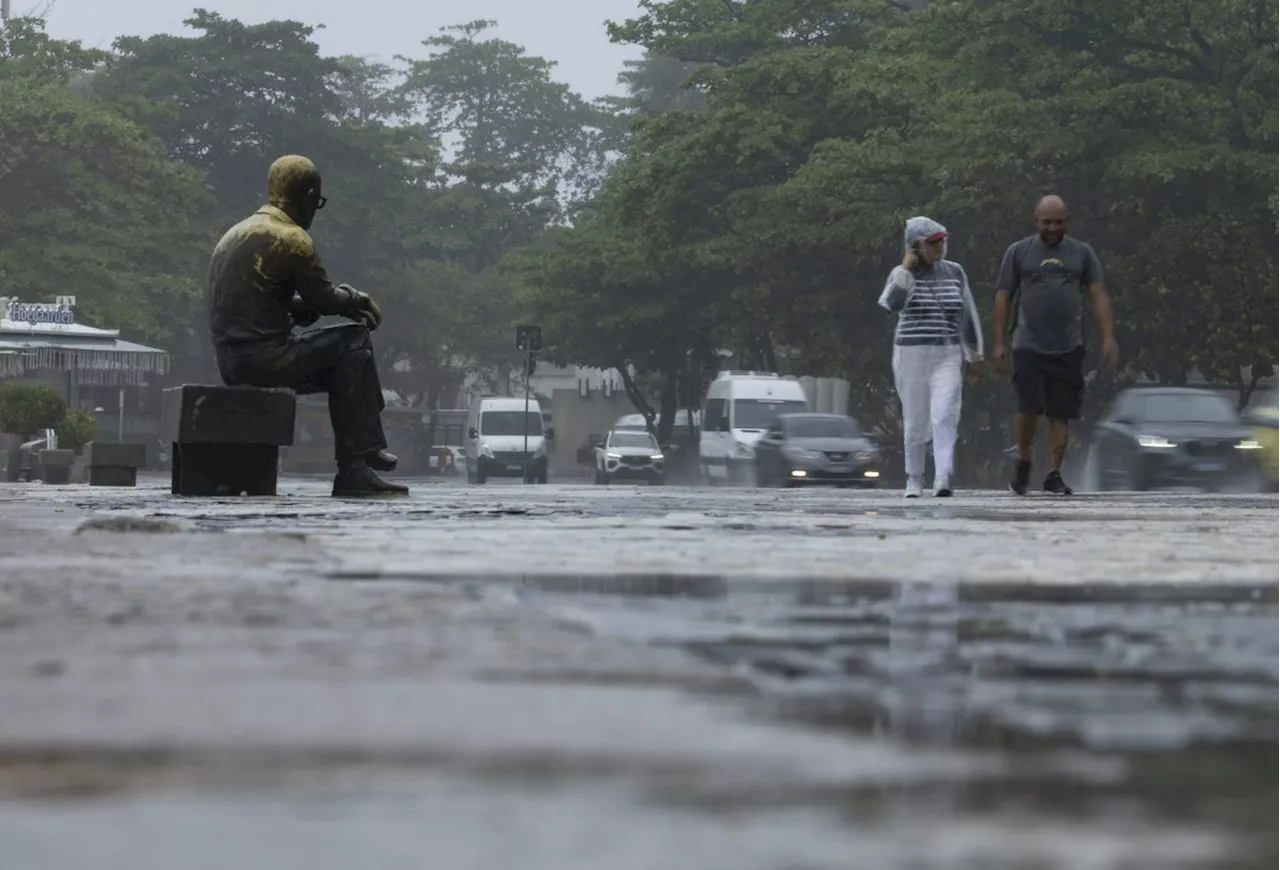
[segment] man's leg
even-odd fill
[[[1080,347],[1069,353],[1050,358],[1046,362],[1046,398],[1045,411],[1049,421],[1046,443],[1046,450],[1049,468],[1044,483],[1044,490],[1059,495],[1073,495],[1071,488],[1062,480],[1061,472],[1069,437],[1069,421],[1079,418],[1082,405],[1084,381],[1083,372],[1084,348]]]
[[[1069,420],[1055,417],[1049,417],[1046,436],[1046,448],[1047,460],[1050,472],[1061,472],[1062,467],[1069,436]]]
[[[1015,434],[1018,456],[1010,489],[1018,495],[1025,494],[1029,485],[1031,462],[1031,453],[1039,417],[1044,408],[1045,384],[1041,354],[1028,350],[1015,350],[1012,354],[1013,379],[1017,401],[1017,413],[1015,419]]]
[[[1037,429],[1039,416],[1037,412],[1020,412],[1015,415],[1015,435],[1019,461],[1031,462],[1032,457],[1032,449]]]
[[[929,374],[925,352],[928,348],[908,347],[895,347],[893,361],[895,383],[902,405],[902,415],[905,469],[907,477],[906,497],[917,497],[921,494],[929,429]]]
[[[959,347],[939,349],[930,377],[930,414],[932,422],[933,451],[935,471],[934,489],[937,496],[950,496],[952,491],[951,481],[954,465],[954,453],[961,410],[963,374],[963,353]]]

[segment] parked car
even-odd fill
[[[428,449],[428,473],[448,476],[463,474],[466,464],[465,453],[462,447],[454,446],[441,446]]]
[[[1252,431],[1253,438],[1261,445],[1258,457],[1262,476],[1267,488],[1273,491],[1280,487],[1280,455],[1278,455],[1278,423],[1277,392],[1273,390],[1246,411],[1245,418]]]
[[[664,456],[655,439],[647,431],[613,430],[608,433],[605,438],[595,449],[595,483],[606,485],[617,479],[646,479],[650,485],[661,485],[664,481]]]
[[[1189,388],[1143,387],[1121,391],[1094,432],[1091,447],[1101,490],[1145,490],[1164,486],[1189,485],[1213,491],[1257,479],[1257,453],[1262,447],[1226,396],[1209,390]]]
[[[791,413],[778,416],[756,444],[756,476],[758,485],[791,487],[809,484],[834,484],[848,486],[875,487],[883,471],[879,446],[863,432],[855,420],[844,415],[817,413]]]

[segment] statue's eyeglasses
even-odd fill
[[[318,211],[319,210],[324,208],[327,201],[327,198],[323,196],[319,196],[316,207]]]

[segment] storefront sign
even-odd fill
[[[1,299],[6,319],[16,323],[69,325],[74,323],[74,315],[72,309],[75,304],[75,296],[59,296],[54,303],[23,303],[16,299],[9,298]]]

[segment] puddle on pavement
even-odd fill
[[[910,800],[952,805],[959,814],[1013,806],[1037,817],[1068,817],[1080,822],[1122,817],[1132,823],[1189,826],[1226,832],[1244,849],[1239,862],[1203,866],[1269,867],[1276,865],[1278,655],[1276,586],[1102,585],[1045,587],[995,583],[966,586],[813,580],[744,581],[700,576],[637,575],[618,577],[522,577],[517,581],[530,597],[602,633],[682,648],[749,680],[759,691],[752,703],[758,714],[924,748],[995,751],[1022,764],[1071,752],[1082,761],[1116,761],[1123,774],[1104,783],[1066,775],[928,786]],[[877,798],[848,794],[850,811],[867,812]]]

